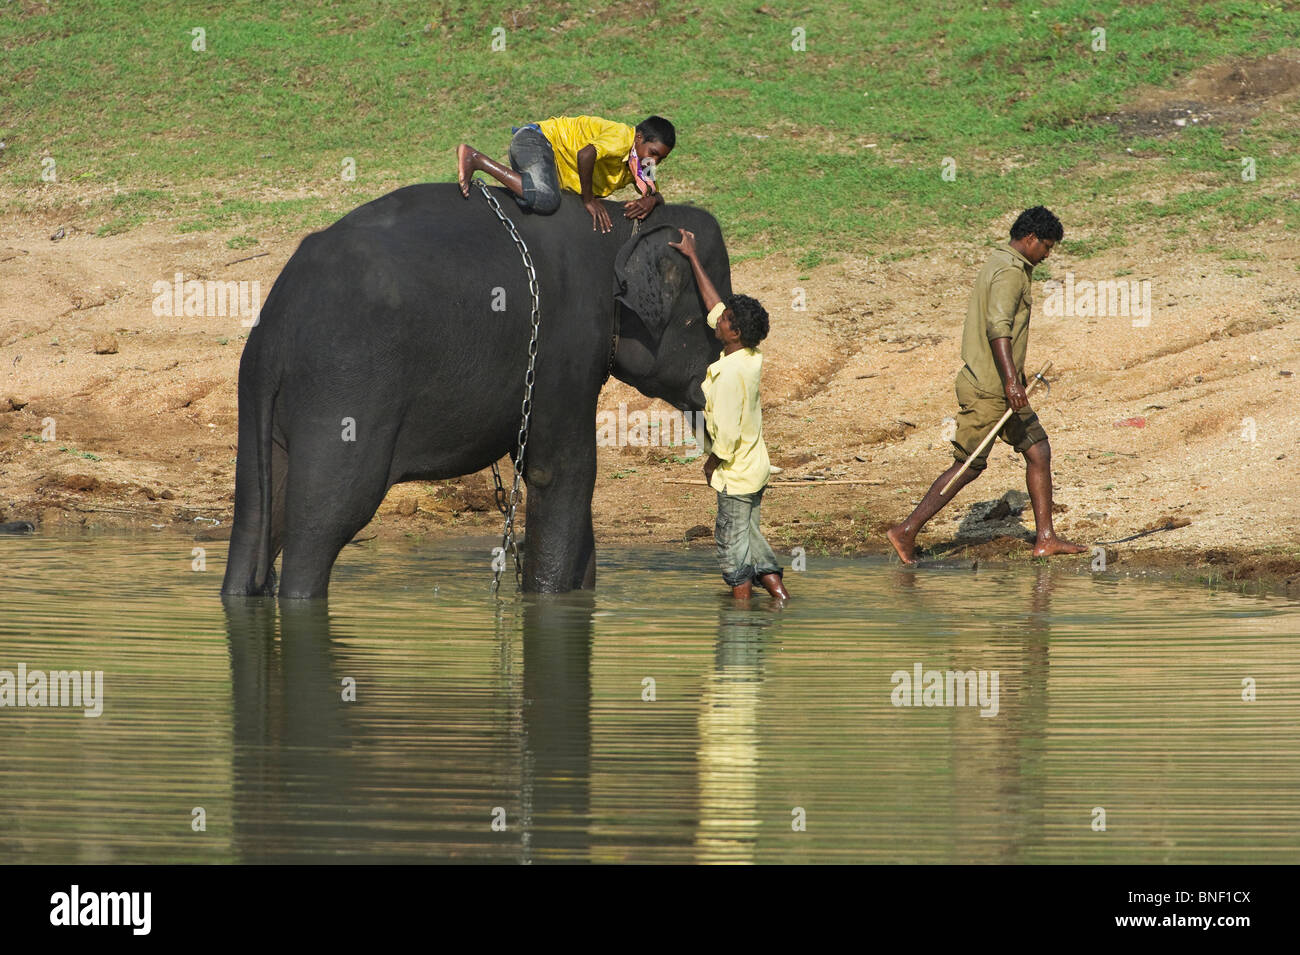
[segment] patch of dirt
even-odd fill
[[[1115,125],[1124,133],[1136,137],[1168,137],[1193,125],[1243,125],[1264,110],[1277,109],[1295,100],[1300,92],[1300,51],[1285,51],[1260,58],[1208,66],[1190,75],[1175,89],[1147,89],[1135,94],[1130,106],[1093,118],[1097,122]]]

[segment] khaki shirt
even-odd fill
[[[1008,244],[993,251],[978,275],[968,308],[962,339],[963,374],[967,375],[979,391],[998,396],[1004,395],[1004,384],[990,343],[997,338],[1009,338],[1015,367],[1023,382],[1032,301],[1031,286],[1032,263]]]
[[[763,357],[758,348],[742,348],[729,354],[722,352],[718,360],[708,367],[702,388],[706,400],[705,415],[707,430],[712,444],[711,451],[719,460],[710,483],[714,490],[734,495],[755,493],[766,485],[770,475],[770,460],[762,434],[762,415],[759,397],[759,387]],[[726,306],[720,303],[707,316],[709,326],[714,329]]]

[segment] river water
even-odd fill
[[[597,593],[538,598],[488,593],[491,540],[349,546],[336,567],[328,606],[278,607],[273,600],[220,601],[225,543],[126,535],[0,539],[0,858],[7,862],[1005,862],[1300,862],[1300,604],[1087,570],[1087,562],[974,570],[967,564],[907,570],[881,562],[810,557],[804,572],[786,571],[793,600],[776,610],[765,595],[740,608],[724,593],[711,551],[601,547]],[[61,705],[32,689],[53,671],[103,672],[100,692]]]

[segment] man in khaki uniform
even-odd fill
[[[914,564],[918,531],[963,487],[978,478],[986,466],[990,445],[974,460],[946,497],[942,491],[1010,406],[1015,412],[997,435],[1026,458],[1028,488],[1035,517],[1037,537],[1032,554],[1041,556],[1084,552],[1086,548],[1055,536],[1052,520],[1051,446],[1038,418],[1028,404],[1024,371],[1032,300],[1031,277],[1033,268],[1047,257],[1064,232],[1058,217],[1039,205],[1021,213],[1010,230],[1011,242],[993,252],[979,273],[969,305],[962,338],[963,367],[956,380],[956,393],[960,408],[953,443],[955,463],[936,480],[909,518],[886,533],[904,563]]]

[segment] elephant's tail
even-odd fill
[[[246,357],[253,359],[246,368],[241,360],[238,412],[239,443],[237,452],[234,520],[222,593],[241,596],[272,595],[275,588],[273,562],[276,555],[272,552],[273,468],[272,420],[279,381],[260,381],[260,364],[246,348]]]

